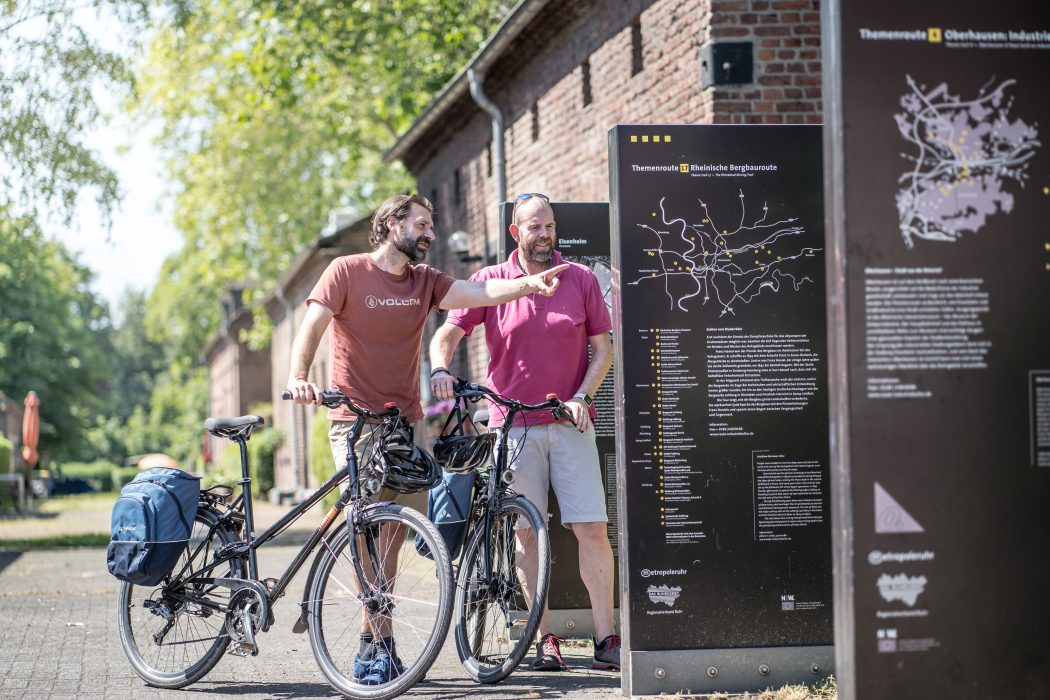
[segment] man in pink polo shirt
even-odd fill
[[[619,669],[620,643],[613,622],[613,556],[608,538],[605,499],[593,425],[596,414],[592,399],[611,365],[610,317],[595,275],[583,265],[571,264],[561,276],[559,289],[550,297],[532,294],[500,305],[452,312],[430,343],[432,393],[439,399],[452,398],[453,377],[446,369],[460,340],[482,323],[490,358],[486,383],[493,391],[526,403],[542,403],[549,392],[564,398],[573,420],[556,421],[549,412],[518,416],[513,426],[504,426],[505,410],[490,404],[490,426],[509,430],[509,447],[516,473],[514,489],[532,501],[546,519],[548,488],[553,487],[565,525],[578,537],[580,574],[589,594],[596,633],[593,669]],[[480,269],[470,280],[515,279],[539,273],[563,263],[556,246],[556,224],[547,196],[534,193],[520,195],[516,200],[509,229],[518,245],[505,263]],[[539,670],[562,670],[559,638],[552,634],[545,610],[538,629],[541,636],[533,666]],[[531,556],[518,562],[525,588],[531,591],[536,569],[534,541]],[[530,539],[522,537],[527,551]]]

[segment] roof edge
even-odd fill
[[[438,93],[411,125],[383,155],[384,162],[403,160],[407,153],[440,119],[445,112],[465,94],[469,94],[468,71],[473,70],[483,77],[488,68],[501,56],[503,51],[538,14],[549,4],[549,0],[522,0],[511,9],[506,18],[478,50],[470,60]]]

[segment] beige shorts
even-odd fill
[[[347,439],[353,425],[353,421],[344,421],[334,420],[331,425],[329,435],[333,457],[338,471],[347,465]],[[426,491],[409,494],[404,494],[389,488],[384,488],[377,497],[373,498],[374,501],[390,501],[413,508],[425,516],[427,512],[427,504],[428,496]],[[373,445],[372,431],[379,426],[367,425],[363,429],[355,446],[355,450],[360,468],[366,451],[370,451]]]
[[[515,475],[511,489],[530,500],[537,507],[545,521],[549,520],[548,503],[548,491],[552,486],[560,509],[562,524],[594,522],[607,522],[606,496],[600,468],[593,426],[582,434],[570,423],[555,423],[529,427],[526,434],[525,428],[515,426],[508,429],[508,452]]]

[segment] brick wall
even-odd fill
[[[508,197],[520,192],[545,192],[558,201],[608,201],[608,130],[617,124],[814,123],[821,122],[821,86],[819,6],[818,0],[563,0],[551,4],[509,47],[485,77],[485,91],[504,113]],[[410,150],[405,163],[417,177],[419,192],[435,200],[439,239],[461,229],[469,234],[475,254],[500,235],[494,178],[491,165],[491,122],[466,96],[450,110],[447,119]],[[751,84],[700,89],[699,48],[710,41],[749,41],[753,43],[754,79]],[[469,358],[459,356],[454,370],[482,379],[487,358],[480,332],[467,343]],[[483,264],[462,265],[438,243],[429,262],[458,277],[465,277]]]

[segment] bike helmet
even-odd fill
[[[402,420],[386,429],[376,442],[369,464],[371,470],[381,481],[383,485],[401,493],[414,493],[430,489],[441,480],[441,467],[429,453],[422,449],[412,441],[410,429]]]
[[[446,471],[459,473],[483,468],[487,466],[491,457],[496,437],[495,433],[486,433],[478,435],[445,435],[438,438],[434,445],[434,454],[436,459]]]

